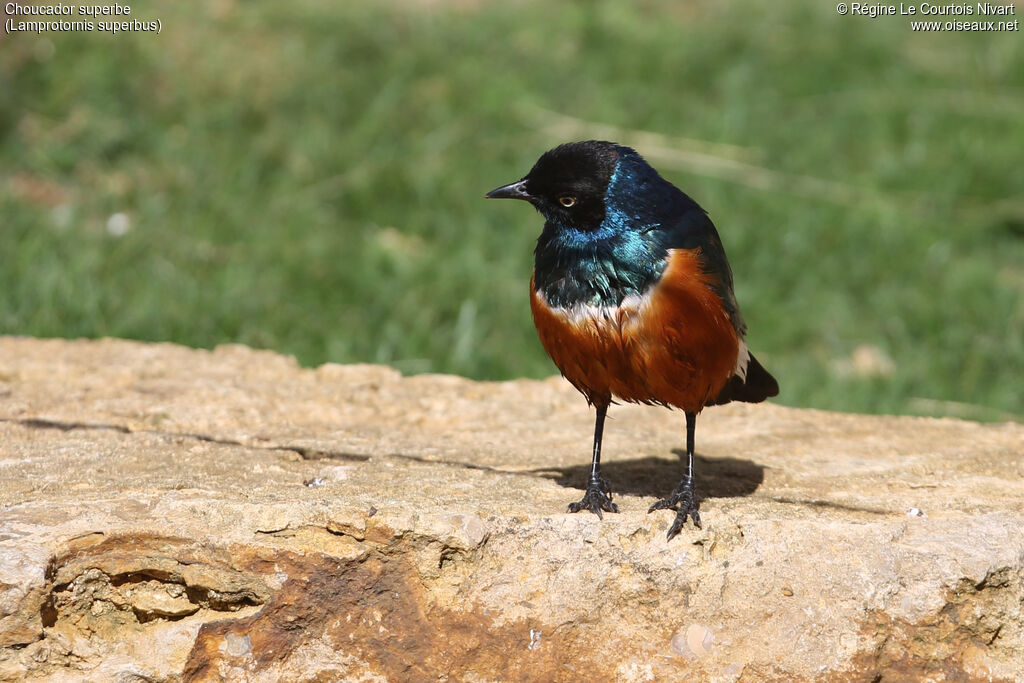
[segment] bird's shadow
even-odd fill
[[[632,460],[601,462],[601,474],[608,481],[613,493],[662,498],[672,492],[684,473],[686,457],[685,451],[676,448],[672,451],[678,458],[676,462],[652,456]],[[764,467],[750,460],[729,457],[711,458],[696,454],[694,460],[696,487],[700,498],[723,498],[748,496],[755,492],[764,479]],[[546,468],[534,470],[536,474],[553,480],[561,486],[585,490],[590,473],[590,463],[562,468]]]

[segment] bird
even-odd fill
[[[745,339],[747,329],[733,290],[733,276],[721,239],[707,212],[693,199],[664,178],[634,149],[609,141],[589,140],[562,144],[544,153],[522,179],[489,191],[484,197],[523,200],[533,205],[546,220],[536,245],[530,287],[530,307],[540,342],[563,376],[596,410],[590,475],[583,499],[568,506],[569,513],[588,510],[603,519],[602,512],[619,512],[608,481],[600,474],[601,448],[605,417],[612,402],[639,403],[683,410],[686,420],[686,465],[680,482],[669,495],[650,506],[648,513],[667,509],[677,512],[667,532],[668,541],[680,533],[689,517],[695,527],[702,528],[694,475],[695,420],[704,407],[739,401],[756,403],[778,394],[778,382],[748,350]]]

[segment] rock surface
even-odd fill
[[[71,341],[0,337],[0,680],[111,681],[248,680],[459,681],[1024,680],[1024,425],[837,414],[767,405],[710,408],[697,421],[697,473],[704,525],[665,542],[671,513],[645,514],[650,503],[672,490],[681,473],[683,415],[649,407],[613,406],[605,437],[605,470],[622,513],[566,515],[564,506],[583,495],[593,415],[561,379],[486,383],[445,376],[403,377],[386,367],[329,365],[303,370],[290,358],[234,345],[207,351],[113,340]]]

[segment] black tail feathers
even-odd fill
[[[734,401],[738,401],[756,403],[777,395],[779,391],[779,387],[775,378],[750,353],[745,380],[735,374],[727,383],[716,399],[710,401],[707,405],[719,405]]]

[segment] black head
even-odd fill
[[[600,226],[605,217],[605,195],[620,156],[630,151],[611,142],[599,141],[585,141],[561,145],[543,154],[526,176],[517,182],[497,188],[487,194],[486,198],[509,198],[526,200],[535,206],[547,220],[559,225],[592,231]]]

